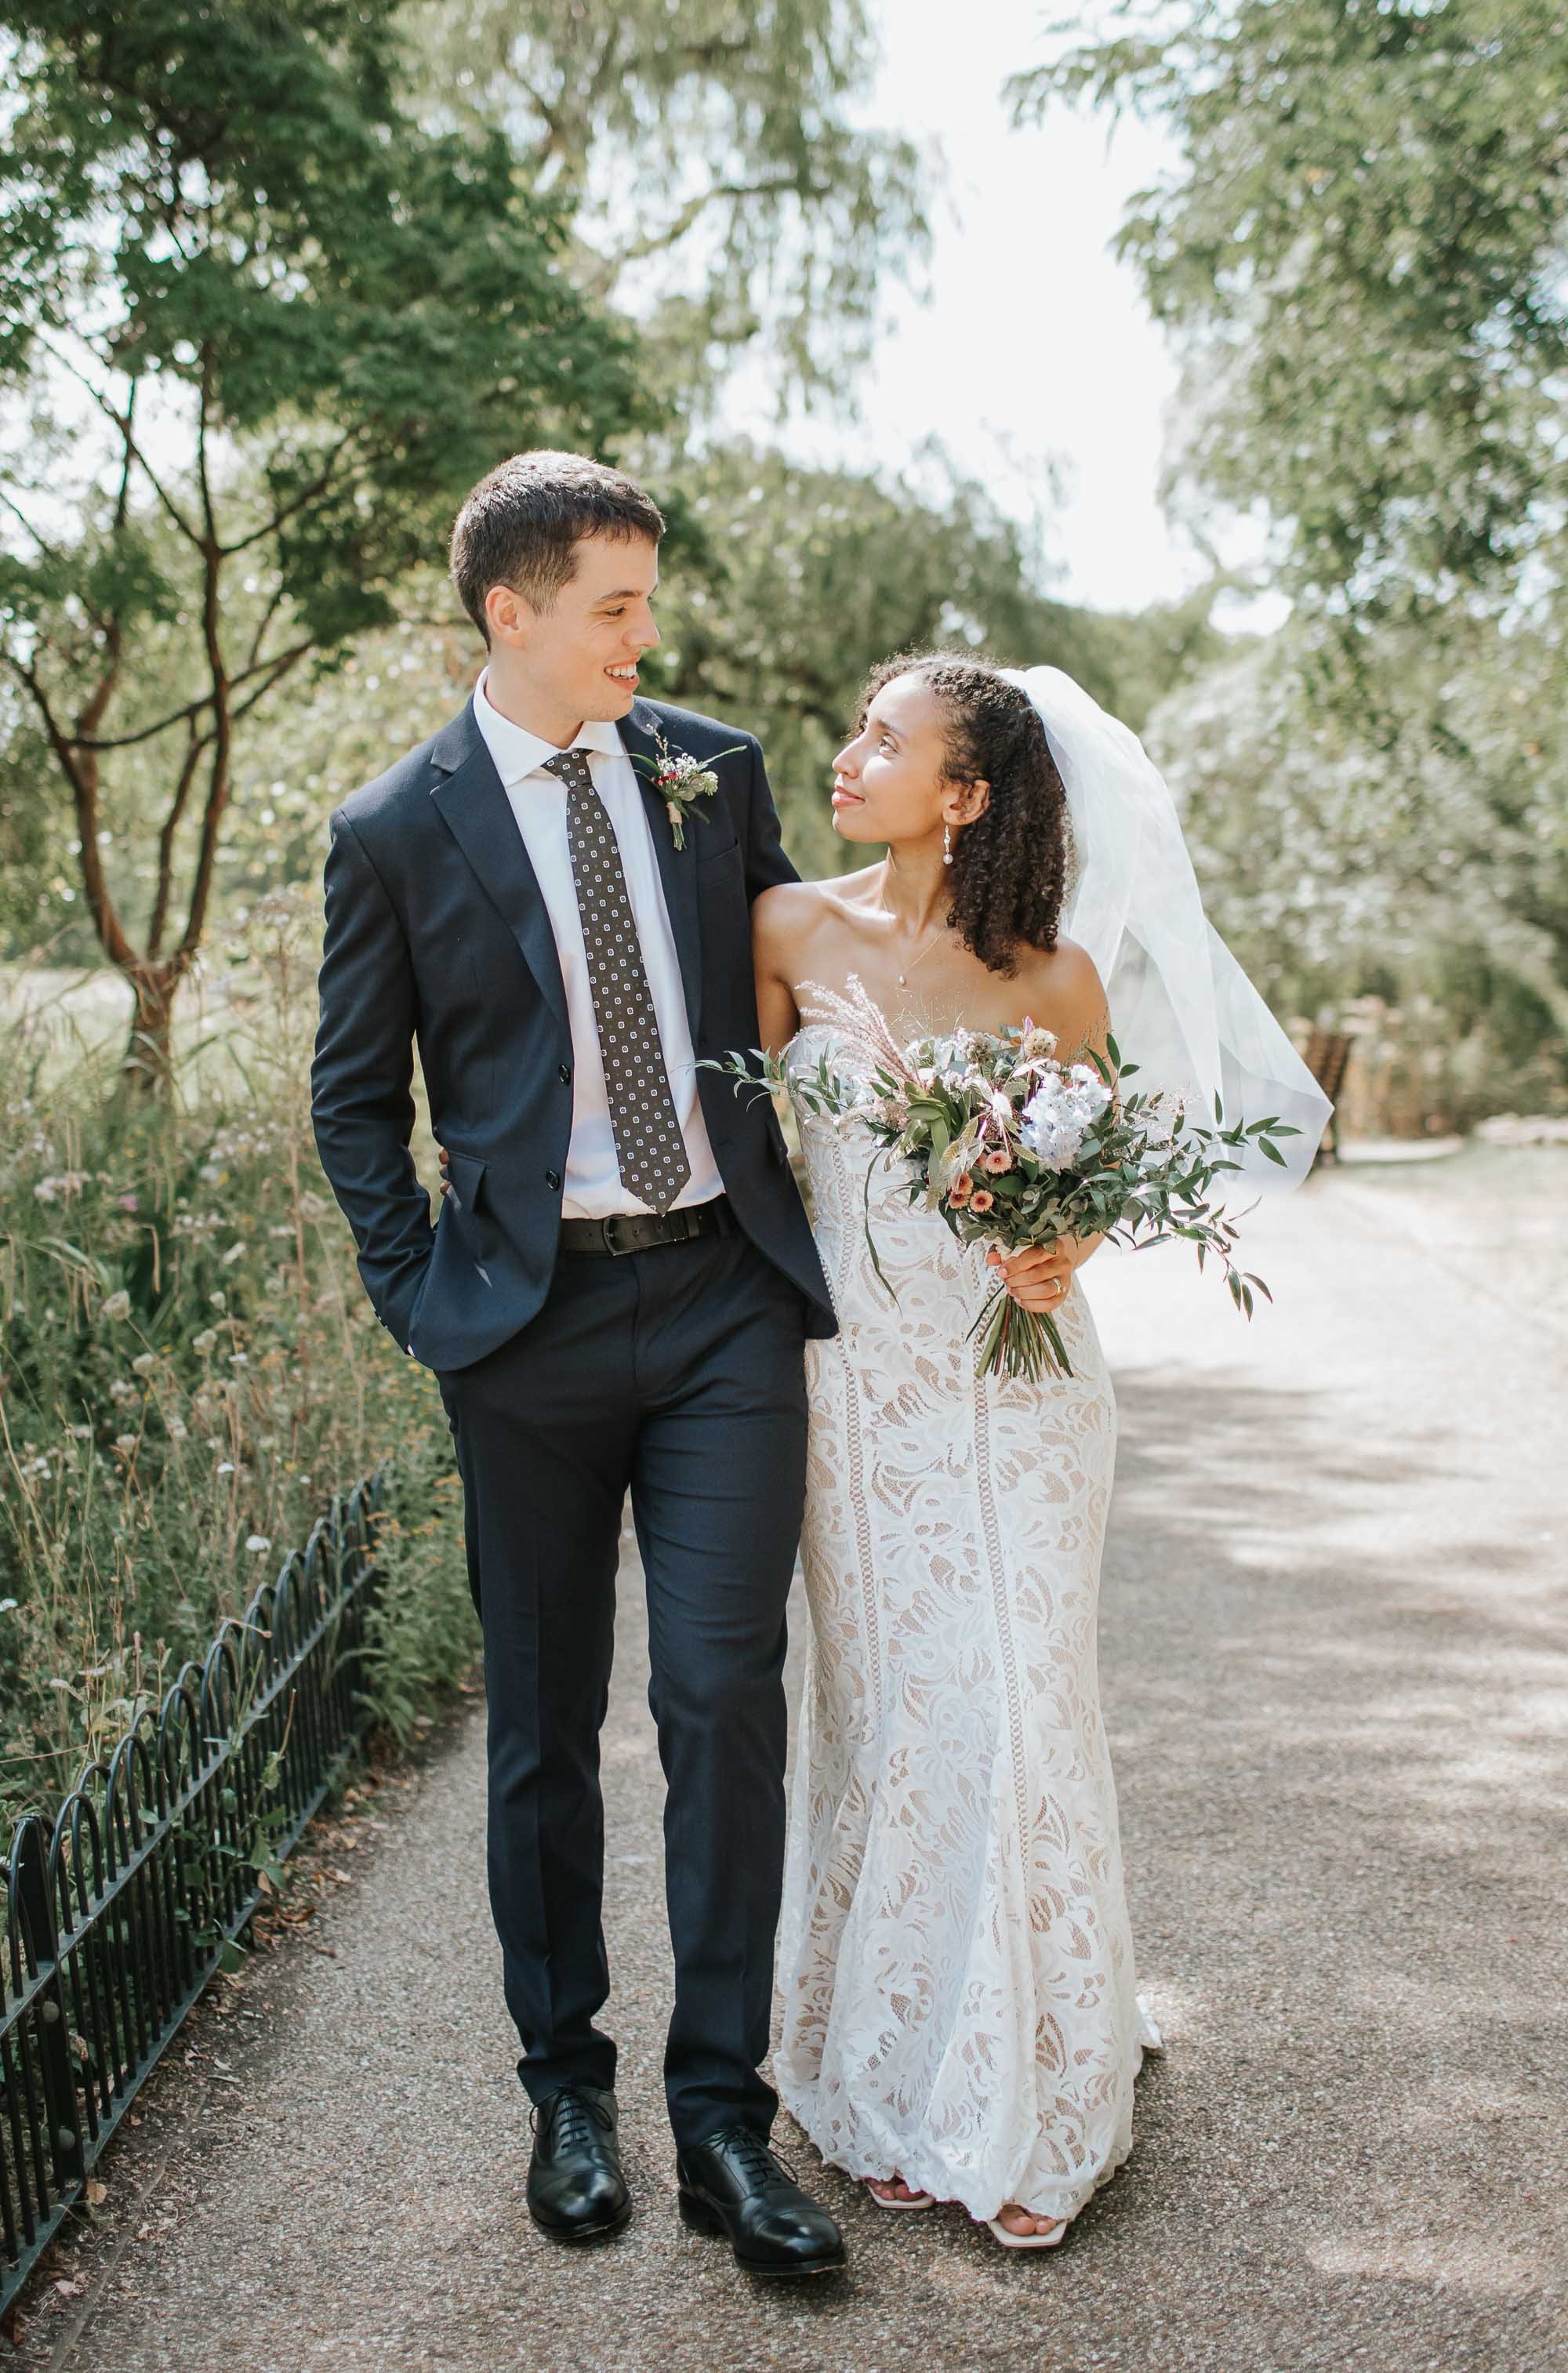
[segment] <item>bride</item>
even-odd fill
[[[796,1101],[819,1248],[841,1323],[837,1338],[807,1346],[811,1426],[803,1560],[814,1635],[794,1788],[779,1958],[785,2023],[775,2071],[785,2104],[821,2152],[892,2210],[958,2202],[1009,2248],[1051,2246],[1130,2150],[1134,2076],[1157,2035],[1140,2010],[1095,1658],[1096,1595],[1116,1450],[1115,1395],[1077,1276],[1097,1239],[983,1257],[919,1209],[864,1129],[814,1116]],[[1063,1059],[1116,1038],[1145,1085],[1179,1085],[1302,1124],[1293,1169],[1305,1167],[1328,1108],[1276,1024],[1205,923],[1168,794],[1133,737],[1056,670],[1019,677],[965,659],[938,655],[889,661],[871,679],[858,731],[835,763],[834,823],[843,839],[887,847],[882,861],[840,879],[768,888],[753,909],[761,1035],[794,1067],[853,1069],[854,1054],[813,1000],[858,978],[899,1036],[1034,1022],[1054,1032]],[[989,1260],[1021,1305],[1056,1318],[1074,1373],[1042,1382],[977,1376],[969,1329],[986,1294]]]

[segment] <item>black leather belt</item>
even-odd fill
[[[702,1235],[731,1233],[736,1225],[726,1198],[720,1197],[703,1204],[662,1214],[613,1215],[603,1220],[564,1219],[560,1224],[560,1246],[563,1252],[618,1256],[691,1240]]]

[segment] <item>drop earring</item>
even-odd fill
[[[954,861],[952,852],[952,836],[950,825],[944,824],[943,864],[950,867]]]

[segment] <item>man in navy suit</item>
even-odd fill
[[[437,1373],[455,1437],[488,1691],[489,1888],[536,2132],[527,2196],[536,2222],[563,2242],[611,2233],[631,2214],[617,2144],[614,2043],[595,2024],[609,1987],[601,1917],[603,1840],[598,1741],[607,1701],[621,1510],[628,1489],[648,1583],[653,1708],[666,1781],[667,1899],[677,1983],[664,2069],[684,2216],[728,2238],[750,2272],[810,2274],[844,2263],[839,2230],[788,2178],[766,2146],[777,2099],[764,2078],[783,1845],[785,1612],[804,1493],[803,1338],[835,1331],[832,1305],[770,1104],[743,1099],[698,1060],[756,1043],[748,907],[762,888],[793,878],[755,737],[638,696],[638,663],[652,646],[661,514],[634,482],[581,456],[533,451],[501,465],[464,502],[451,538],[452,578],[488,651],[474,696],[456,719],[345,802],[333,817],[312,1113],[322,1164],[353,1230],[367,1292],[398,1343]],[[435,1227],[409,1152],[415,1041],[451,1180]],[[673,817],[652,777],[670,755],[694,758],[717,782]]]

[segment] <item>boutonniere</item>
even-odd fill
[[[652,787],[665,803],[676,851],[684,850],[685,811],[698,800],[713,795],[719,789],[718,777],[713,769],[719,759],[739,753],[745,745],[734,745],[706,763],[688,752],[673,750],[657,726],[651,735],[658,755],[655,761],[631,753],[634,766],[645,770]]]

